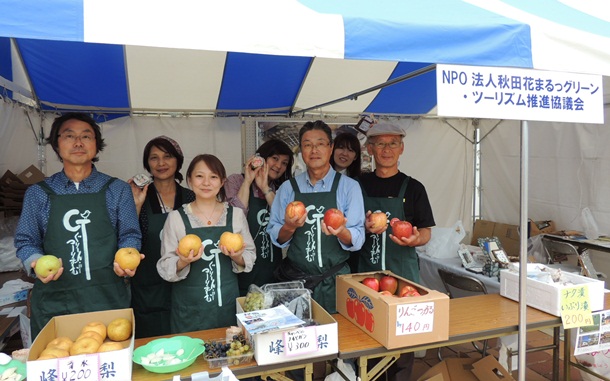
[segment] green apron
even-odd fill
[[[383,270],[389,270],[398,275],[416,283],[420,283],[419,272],[419,261],[414,247],[406,247],[398,245],[391,240],[388,236],[393,231],[390,225],[383,234],[375,234],[367,233],[365,242],[360,252],[360,257],[358,271],[363,272]],[[403,200],[403,196],[407,188],[409,176],[403,182],[397,197],[388,198],[382,197],[368,197],[363,189],[365,210],[378,211],[385,211],[389,221],[393,218],[405,219]]]
[[[139,265],[135,275],[131,280],[131,288],[132,296],[131,303],[136,321],[136,338],[166,335],[170,333],[171,283],[162,279],[157,271],[156,264],[160,258],[161,246],[160,236],[168,214],[164,213],[154,214],[148,199],[143,206],[143,212],[147,214],[148,220],[148,228],[146,234],[145,245],[141,251],[145,255],[145,259]]]
[[[322,232],[321,225],[325,210],[337,207],[336,195],[339,181],[342,174],[336,173],[330,192],[312,193],[301,193],[294,178],[290,180],[295,193],[295,200],[302,201],[306,206],[308,216],[305,225],[297,229],[293,235],[287,254],[292,264],[305,273],[319,275],[340,263],[346,264],[335,274],[325,279],[316,286],[313,291],[313,297],[328,313],[336,313],[336,285],[335,281],[336,275],[349,273],[349,267],[347,263],[350,253],[342,248],[336,236],[327,236]]]
[[[253,236],[256,248],[257,258],[252,270],[250,273],[243,272],[238,274],[239,286],[241,296],[245,296],[251,283],[260,286],[269,283],[275,283],[274,271],[281,262],[282,258],[282,253],[281,249],[273,245],[267,232],[267,227],[270,215],[268,205],[266,200],[255,197],[252,188],[250,188],[249,207],[247,217],[250,233],[257,232]]]
[[[32,294],[31,327],[32,339],[36,336],[48,321],[55,316],[113,309],[128,308],[130,303],[128,290],[123,278],[116,275],[113,269],[114,256],[117,250],[117,237],[106,207],[106,191],[114,178],[109,180],[98,193],[58,195],[44,182],[38,184],[50,197],[50,213],[43,244],[44,252],[62,259],[64,270],[59,280],[44,284],[36,278]]]
[[[232,260],[218,249],[218,242],[222,233],[226,231],[233,231],[232,221],[233,207],[229,206],[227,211],[226,226],[216,226],[196,228],[192,228],[187,216],[182,208],[178,209],[186,227],[186,234],[195,234],[201,238],[205,246],[204,252],[201,259],[190,264],[190,270],[188,276],[183,280],[172,284],[171,330],[174,334],[236,325],[236,299],[239,295],[237,277],[232,270]]]

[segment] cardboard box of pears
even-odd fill
[[[31,346],[27,362],[27,378],[33,380],[48,380],[54,374],[57,379],[93,379],[93,375],[98,379],[130,380],[132,376],[132,356],[134,344],[135,321],[132,308],[58,316],[51,319],[38,335]]]

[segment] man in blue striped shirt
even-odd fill
[[[128,291],[123,276],[133,275],[133,271],[121,269],[114,261],[114,255],[119,248],[130,247],[140,249],[141,235],[131,188],[127,183],[97,171],[93,163],[98,160],[97,155],[105,147],[100,128],[90,116],[79,113],[69,113],[55,119],[48,141],[63,164],[63,170],[28,188],[25,195],[22,212],[15,235],[17,255],[27,269],[33,269],[41,256],[47,254],[56,255],[62,262],[62,267],[56,274],[42,277],[31,271],[30,275],[37,277],[32,293],[31,306],[31,329],[33,339],[53,316],[129,307],[130,303]]]

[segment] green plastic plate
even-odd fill
[[[0,376],[6,370],[11,368],[16,367],[16,372],[22,376],[21,381],[25,379],[27,374],[26,369],[27,369],[26,364],[20,361],[16,360],[11,360],[8,364],[4,365],[0,365]]]
[[[184,369],[193,364],[197,357],[205,352],[204,340],[184,336],[178,336],[170,338],[156,339],[143,346],[136,348],[133,353],[133,362],[142,366],[148,371],[156,373],[170,373]],[[168,364],[164,360],[156,364],[147,362],[144,358],[149,358],[147,357],[157,353],[162,349],[165,354],[175,355],[181,348],[184,353],[175,357],[183,361],[176,364]]]

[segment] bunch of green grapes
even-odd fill
[[[244,308],[245,312],[249,312],[264,309],[264,295],[259,292],[248,292],[246,296]]]
[[[243,355],[249,352],[250,348],[242,334],[233,336],[233,340],[230,344],[230,349],[226,351],[227,356],[238,356]]]

